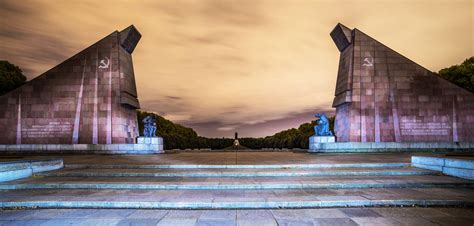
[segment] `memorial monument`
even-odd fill
[[[132,25],[121,31],[115,31],[82,51],[18,88],[0,97],[0,130],[4,132],[0,134],[0,144],[69,144],[73,145],[78,144],[107,145],[118,144],[134,144],[138,135],[137,112],[140,107],[137,95],[132,59],[131,55],[140,39],[142,34]],[[94,148],[104,149],[119,148],[119,146],[101,147],[95,146]],[[120,146],[120,148],[136,150],[136,146]],[[76,149],[81,146],[70,147],[62,145],[62,149],[67,148]],[[46,149],[50,149],[50,146],[42,146]],[[146,149],[145,145],[140,149]]]
[[[334,101],[332,106],[336,108],[335,131],[338,142],[474,142],[474,94],[443,79],[409,59],[403,56],[357,29],[350,29],[339,23],[330,34],[340,53],[339,67]]]
[[[234,149],[238,149],[240,145],[240,143],[238,139],[238,134],[236,131],[235,134],[233,143],[233,147]]]

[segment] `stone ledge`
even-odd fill
[[[465,152],[474,152],[474,142],[458,142],[454,143],[450,142],[336,142],[334,143],[318,143],[310,144],[310,148],[307,152],[328,153],[361,153],[384,152],[412,152],[416,151],[433,152],[448,152],[452,151]]]
[[[65,154],[155,154],[164,153],[163,144],[17,144],[0,145],[0,154],[5,153],[5,154],[36,153],[47,154],[51,153],[58,154],[56,153]]]
[[[64,182],[29,183],[7,184],[0,184],[0,190],[23,190],[46,189],[83,189],[106,190],[112,189],[137,190],[263,190],[286,189],[351,189],[402,188],[474,188],[474,183],[468,182],[441,183],[437,182],[405,182],[383,183],[376,181],[364,183],[351,182],[305,183],[298,182],[282,183],[257,183],[253,182],[247,183],[219,183],[213,184],[208,182],[196,183],[189,183],[177,182],[173,183],[147,182],[95,182],[91,183],[85,182],[70,182],[72,183]]]
[[[458,177],[466,179],[474,180],[474,160],[464,159],[441,158],[437,157],[412,156],[411,163],[412,161],[412,166],[420,168],[433,170],[441,172],[447,175]]]
[[[162,202],[140,201],[49,201],[17,201],[7,202],[9,201],[0,202],[0,208],[93,208],[100,209],[104,208],[111,209],[199,209],[269,209],[292,208],[318,208],[341,207],[365,207],[408,206],[419,206],[423,207],[434,206],[474,206],[474,202],[463,200],[415,199],[390,199],[388,200],[345,200],[323,201],[315,201],[311,200],[303,201],[227,201],[206,201],[184,202],[174,202],[166,201]]]
[[[281,172],[275,171],[271,172],[263,170],[259,170],[248,172],[237,172],[233,171],[229,172],[225,172],[215,170],[211,172],[207,171],[201,172],[197,170],[189,171],[184,171],[179,170],[164,172],[160,172],[160,170],[144,172],[114,171],[85,171],[52,172],[48,172],[37,174],[35,175],[50,177],[151,177],[179,177],[210,178],[210,177],[217,178],[232,178],[255,177],[312,177],[347,176],[409,176],[432,175],[438,175],[440,173],[429,170],[420,170],[392,169],[388,170],[384,169],[383,170],[375,169],[360,170],[360,168],[355,170],[331,171],[295,171],[291,172],[279,171]]]
[[[409,167],[411,163],[399,162],[391,162],[389,163],[333,163],[325,164],[327,163],[315,164],[270,164],[262,165],[222,165],[214,164],[210,165],[202,164],[197,165],[193,164],[177,165],[161,165],[163,164],[155,165],[151,165],[145,164],[141,165],[129,164],[67,164],[66,167],[71,168],[84,169],[82,168],[101,169],[316,169],[339,168],[390,168]]]
[[[159,137],[138,137],[137,140],[137,144],[148,144],[159,145],[163,145],[163,138]]]
[[[43,172],[53,170],[59,169],[64,167],[63,163],[63,159],[52,159],[48,160],[28,160],[22,161],[0,162],[0,182],[14,180],[31,176],[35,173]]]

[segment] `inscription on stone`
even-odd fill
[[[23,137],[34,138],[48,138],[61,137],[71,132],[72,128],[72,124],[68,122],[49,122],[49,124],[45,125],[32,125],[31,127],[22,129],[22,135]]]
[[[404,135],[449,135],[450,133],[451,126],[449,123],[443,122],[422,122],[421,120],[402,118],[401,121],[400,126],[400,130],[403,136]]]

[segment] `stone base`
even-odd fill
[[[29,177],[36,173],[59,169],[63,168],[63,159],[50,159],[48,160],[26,160],[14,161],[0,162],[0,182],[9,181]]]
[[[326,143],[334,143],[335,141],[335,137],[333,136],[318,136],[314,135],[309,138],[309,148],[311,149],[315,149],[319,144]]]
[[[441,172],[445,174],[470,180],[474,180],[474,160],[470,159],[465,159],[443,158],[438,157],[418,156],[412,156],[411,161],[412,166]]]
[[[7,154],[21,154],[25,153],[42,154],[52,153],[57,154],[57,153],[66,154],[155,154],[164,153],[161,137],[161,144],[17,144],[10,144],[4,145],[0,144],[0,154],[4,153]]]
[[[137,144],[148,144],[159,145],[163,145],[163,138],[159,137],[138,137],[137,140]]]
[[[419,151],[424,152],[431,152],[446,153],[455,151],[458,152],[474,152],[474,142],[346,142],[324,143],[310,143],[308,152],[327,153],[372,153],[395,152],[415,152]]]

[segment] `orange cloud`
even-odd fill
[[[76,53],[114,30],[119,30],[131,24],[135,25],[143,36],[133,55],[139,96],[143,109],[156,112],[186,125],[195,126],[201,135],[221,137],[233,135],[233,131],[227,129],[233,127],[252,136],[263,136],[311,120],[315,111],[331,111],[339,54],[328,34],[338,21],[352,28],[356,27],[399,52],[433,71],[460,62],[473,54],[473,3],[469,0],[452,1],[448,0],[379,1],[375,0],[349,1],[330,1],[250,0],[232,1],[228,0],[182,1],[91,1],[2,1],[0,27],[0,58],[11,61],[25,70],[29,78],[36,76]]]

